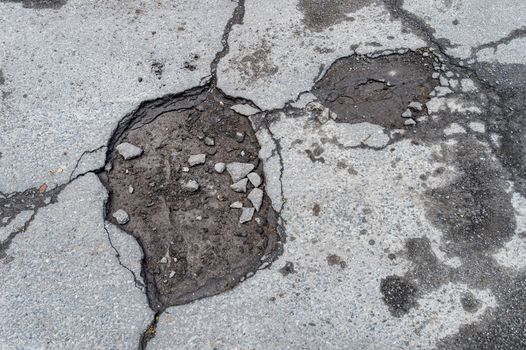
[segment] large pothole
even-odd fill
[[[108,219],[138,239],[144,251],[143,273],[151,306],[155,310],[159,311],[169,306],[181,304],[228,290],[253,273],[275,252],[279,239],[276,222],[276,215],[264,190],[262,166],[258,158],[259,145],[249,120],[231,109],[233,102],[216,91],[204,88],[179,96],[147,104],[141,108],[116,132],[110,146],[106,172],[101,175],[111,194],[108,206]]]

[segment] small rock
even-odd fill
[[[126,142],[119,144],[116,148],[117,152],[126,160],[129,160],[138,157],[143,154],[143,149],[130,143]]]
[[[254,187],[258,187],[260,186],[262,182],[261,178],[257,173],[253,172],[247,175],[247,177],[250,181]]]
[[[432,79],[438,79],[440,75],[440,74],[436,72],[432,74]]]
[[[321,112],[321,113],[318,114],[317,118],[320,123],[323,124],[327,123],[330,118],[330,111],[328,108],[324,108]]]
[[[196,181],[192,179],[187,182],[183,184],[183,189],[193,192],[198,190],[199,189],[199,185]]]
[[[241,209],[243,205],[242,206],[242,202],[236,201],[237,202],[233,202],[230,206],[230,208],[239,209]]]
[[[440,76],[439,81],[440,79],[440,85],[445,87],[449,86],[448,79],[447,80],[444,76]]]
[[[254,207],[256,211],[259,211],[260,207],[261,208],[263,197],[263,192],[262,190],[258,188],[254,188],[249,194],[247,197],[250,201]]]
[[[404,125],[409,126],[415,125],[416,123],[416,121],[412,119],[408,119],[404,121]]]
[[[188,160],[189,165],[192,166],[203,164],[205,163],[206,159],[206,154],[198,154],[196,155],[191,155]]]
[[[221,163],[216,163],[214,167],[215,171],[220,174],[223,173],[226,167],[225,163],[219,162]]]
[[[233,183],[237,182],[248,175],[254,168],[255,167],[253,164],[247,163],[234,162],[226,165],[227,170],[231,176],[232,180]]]
[[[408,106],[410,108],[417,111],[422,111],[423,107],[422,103],[416,101],[412,101]]]
[[[204,142],[207,146],[214,146],[215,144],[215,142],[213,138],[209,137],[205,137]]]
[[[168,262],[168,258],[165,256],[161,258],[160,263],[163,264],[167,264]]]
[[[169,275],[169,278],[173,278],[175,275],[176,274],[175,271],[171,271]]]
[[[131,185],[129,185],[128,187],[128,191],[131,195],[134,191],[134,187]]]
[[[247,184],[249,179],[245,178],[235,183],[230,186],[232,190],[239,193],[243,192],[244,194],[246,191]]]
[[[243,132],[236,132],[236,133],[235,137],[237,142],[241,142],[240,143],[244,141],[245,135]]]
[[[251,220],[255,211],[255,209],[253,208],[242,208],[242,212],[240,218],[239,223],[242,224]]]
[[[256,109],[247,104],[238,104],[233,106],[232,105],[231,109],[240,114],[245,116],[249,116],[255,114],[259,112],[260,111]]]
[[[246,153],[243,149],[240,153],[240,154],[243,158],[246,154]]]
[[[118,224],[123,225],[129,222],[129,216],[127,212],[121,209],[120,209],[115,212],[114,212],[112,216],[115,218],[118,223]]]
[[[412,116],[412,112],[408,109],[402,113],[402,117],[405,118],[411,118]]]
[[[189,170],[189,167],[183,167],[181,168],[182,172],[189,172],[190,168]]]

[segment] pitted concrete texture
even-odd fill
[[[203,78],[210,74],[210,64],[221,47],[223,29],[235,6],[233,2],[220,0],[164,2],[121,1],[93,1],[71,0],[59,8],[27,8],[18,3],[0,2],[0,26],[2,47],[0,61],[2,75],[0,113],[0,192],[20,191],[46,183],[53,187],[68,181],[78,160],[84,155],[105,145],[117,123],[124,115],[134,110],[143,101],[197,86]],[[83,159],[83,172],[103,167],[105,152]]]
[[[18,235],[12,242],[0,264],[0,341],[2,349],[128,349],[137,347],[142,332],[152,320],[153,312],[148,306],[146,296],[134,279],[134,275],[140,278],[139,262],[143,258],[140,248],[132,237],[122,232],[111,230],[111,242],[103,220],[103,204],[107,197],[106,191],[95,174],[88,174],[71,183],[59,196],[57,203],[41,209],[28,230]],[[120,265],[112,241],[116,242],[119,254],[126,257],[126,262],[131,264],[128,268]]]
[[[495,47],[501,40],[510,41],[517,36],[524,36],[526,17],[526,2],[511,0],[494,1],[488,0],[403,0],[404,9],[418,16],[424,23],[430,27],[435,38],[445,44],[447,54],[462,59],[468,59],[477,58],[486,61],[492,61],[491,56],[476,54],[486,47]]]
[[[391,19],[387,10],[380,2],[370,6],[356,7],[353,12],[343,13],[331,0],[329,5],[318,4],[317,10],[306,6],[307,1],[272,1],[255,0],[246,2],[243,24],[234,26],[229,38],[230,51],[220,62],[218,69],[218,87],[230,95],[243,97],[251,100],[262,109],[281,108],[287,102],[295,100],[301,92],[310,90],[315,80],[338,58],[356,53],[363,54],[402,49],[414,49],[425,46],[425,42],[412,33],[402,30],[402,22]],[[346,20],[333,22],[334,15],[343,16]]]

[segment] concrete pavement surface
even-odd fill
[[[526,350],[526,5],[520,0],[301,0],[111,1],[53,0],[0,0],[0,349],[483,349]]]

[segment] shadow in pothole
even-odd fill
[[[260,147],[248,118],[235,112],[230,108],[235,102],[214,89],[203,87],[175,96],[147,103],[121,123],[109,146],[106,170],[100,176],[111,193],[107,206],[107,218],[135,237],[144,250],[143,277],[147,285],[147,294],[153,311],[161,311],[170,306],[182,304],[229,290],[254,273],[266,261],[273,260],[278,250],[280,239],[277,230],[277,217],[265,192],[262,165],[258,158]]]

